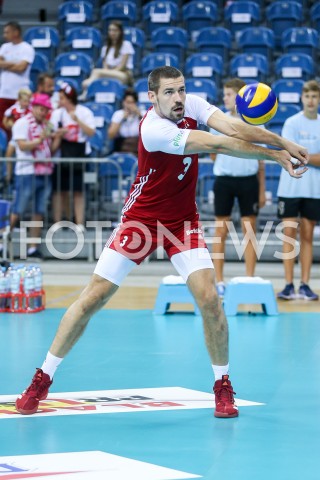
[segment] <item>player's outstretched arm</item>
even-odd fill
[[[219,135],[213,135],[207,132],[197,130],[193,130],[189,133],[184,150],[184,155],[198,153],[219,153],[240,158],[263,160],[272,160],[278,162],[282,167],[286,169],[291,176],[299,179],[307,169],[301,161],[292,157],[288,151],[284,150],[272,150],[240,139]]]
[[[216,110],[209,118],[207,122],[208,126],[228,136],[248,141],[249,142],[260,143],[274,146],[288,151],[292,157],[299,159],[301,163],[306,164],[308,163],[309,156],[306,148],[282,137],[266,129],[262,129],[258,127],[247,124],[238,118],[229,116],[224,113],[220,110]]]

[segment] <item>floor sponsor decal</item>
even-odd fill
[[[104,414],[109,413],[138,412],[164,410],[178,410],[191,409],[214,408],[214,398],[213,394],[198,391],[179,387],[165,387],[161,388],[151,388],[74,392],[65,392],[49,394],[48,398],[40,403],[39,409],[35,416],[81,415],[82,414]],[[34,415],[22,416],[16,412],[14,402],[18,395],[0,395],[0,419],[15,418],[33,418]],[[251,401],[236,399],[236,402],[239,407],[252,406],[258,406],[264,404]]]
[[[0,457],[0,480],[7,480],[31,479],[44,480],[50,478],[58,480],[100,480],[104,479],[111,480],[122,480],[126,479],[135,480],[172,480],[202,478],[197,475],[171,469],[148,463],[130,459],[128,458],[99,451],[88,451],[84,452],[79,452],[33,455]]]

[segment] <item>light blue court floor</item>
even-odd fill
[[[320,316],[316,314],[283,314],[272,317],[242,314],[229,318],[231,376],[240,412],[239,419],[214,419],[213,414],[212,388],[213,376],[203,338],[201,320],[192,314],[171,314],[154,317],[151,311],[105,310],[95,315],[85,334],[57,371],[49,398],[41,404],[41,413],[26,417],[14,413],[13,400],[28,385],[36,367],[40,367],[64,310],[49,309],[42,313],[30,315],[1,314],[0,327],[0,480],[32,478],[66,480],[165,480],[199,478],[211,480],[320,480]]]

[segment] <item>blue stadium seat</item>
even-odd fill
[[[124,32],[124,36],[126,40],[130,41],[134,48],[135,52],[133,56],[134,74],[139,75],[140,71],[140,66],[146,41],[144,31],[138,28],[134,27],[125,27]]]
[[[185,70],[186,75],[196,78],[206,78],[213,79],[218,87],[221,83],[221,78],[223,74],[223,60],[221,56],[217,54],[213,53],[195,53],[190,56],[186,59]]]
[[[97,79],[90,84],[88,88],[87,95],[87,100],[92,101],[96,103],[102,103],[111,104],[115,108],[120,107],[124,91],[124,86],[119,81],[112,79]]]
[[[59,32],[56,28],[52,27],[31,27],[26,30],[24,34],[24,40],[32,45],[37,53],[40,53],[46,56],[50,62],[53,60],[56,55],[60,42]]]
[[[101,157],[104,153],[105,142],[103,136],[103,134],[97,128],[95,134],[96,135],[89,137],[89,142],[92,150],[91,155],[91,157]]]
[[[266,17],[269,25],[275,33],[276,44],[280,47],[282,33],[288,28],[297,27],[301,25],[302,19],[302,5],[297,2],[293,1],[275,1],[268,6],[266,10]]]
[[[4,157],[5,155],[6,150],[8,141],[7,135],[4,129],[0,128],[0,156]],[[5,167],[5,163],[3,163],[3,167]]]
[[[177,56],[173,54],[167,53],[151,53],[147,55],[142,59],[141,70],[141,75],[147,75],[155,68],[163,66],[171,66],[179,68],[179,61]]]
[[[298,105],[292,104],[279,104],[278,109],[274,117],[268,122],[267,127],[270,130],[280,135],[281,135],[282,128],[284,123],[286,119],[292,116],[301,111],[300,107]]]
[[[81,53],[61,53],[55,60],[54,66],[54,70],[55,74],[61,77],[72,77],[79,82],[81,82],[87,77],[88,77],[93,67],[93,63],[91,58],[87,54]]]
[[[47,72],[49,69],[49,62],[47,56],[41,53],[36,52],[34,60],[31,66],[30,75],[30,79],[34,86],[35,85],[37,84],[37,78],[39,74],[43,72]]]
[[[62,35],[65,35],[66,31],[71,28],[80,26],[91,25],[93,21],[93,5],[87,1],[79,0],[72,0],[61,3],[58,8],[58,16],[59,24]]]
[[[279,79],[272,83],[272,87],[280,103],[285,103],[296,104],[300,105],[302,89],[304,84],[304,80],[291,80]]]
[[[265,82],[269,71],[269,63],[267,57],[261,54],[255,53],[250,54],[239,54],[233,57],[230,63],[230,76],[236,76],[242,79],[247,83],[259,81]]]
[[[68,30],[66,34],[65,43],[68,48],[68,51],[79,52],[84,53],[91,56],[94,61],[98,58],[102,45],[102,37],[100,31],[93,27],[84,26],[86,27],[76,27]]]
[[[242,0],[233,2],[227,4],[224,10],[224,15],[225,25],[231,32],[234,36],[242,30],[251,26],[256,26],[260,21],[261,15],[260,10],[260,6],[256,3],[252,1],[240,1]]]
[[[113,0],[108,2],[101,7],[101,15],[103,30],[106,34],[110,21],[115,20],[119,20],[125,26],[134,26],[137,20],[137,7],[135,3],[128,1]]]
[[[152,32],[151,41],[151,46],[154,48],[155,52],[164,53],[169,53],[177,55],[180,65],[184,59],[185,52],[188,40],[188,36],[186,30],[178,27],[161,27]]]
[[[198,95],[206,100],[210,103],[214,103],[217,98],[217,90],[215,82],[213,80],[205,79],[189,79],[191,78],[185,80],[186,86],[186,92],[190,94]]]
[[[159,1],[155,0],[149,2],[143,6],[142,17],[146,30],[149,35],[157,28],[168,26],[175,26],[178,19],[178,5],[171,1]]]
[[[271,29],[264,27],[260,26],[258,27],[250,27],[242,30],[238,39],[238,45],[240,50],[244,53],[259,53],[265,55],[271,61],[273,51],[275,46],[275,37],[274,33]]]
[[[206,53],[214,53],[219,54],[223,58],[224,62],[227,62],[229,56],[229,52],[231,48],[232,39],[230,31],[225,28],[221,27],[208,27],[201,30],[195,41],[195,45],[197,52]]]
[[[103,137],[104,142],[107,136],[107,129],[111,121],[112,116],[114,112],[114,110],[111,105],[99,103],[89,102],[84,105],[92,111],[94,115],[95,123],[96,130],[100,131]]]
[[[302,53],[288,53],[280,56],[277,60],[275,64],[275,70],[277,77],[282,78],[289,79],[293,79],[300,78],[304,80],[308,80],[315,76],[315,66],[314,61],[312,57],[306,54]]]
[[[122,174],[124,178],[127,177],[127,178],[131,176],[133,170],[137,163],[137,158],[134,154],[128,153],[118,152],[114,152],[108,157],[111,159],[117,162],[117,164],[121,166],[121,168]]]
[[[310,19],[312,23],[312,24],[319,33],[320,31],[320,3],[318,0],[318,2],[314,4],[311,8],[310,15]]]
[[[139,107],[143,110],[147,110],[151,105],[151,104],[148,97],[148,79],[146,78],[142,78],[137,80],[134,84],[134,88],[138,95],[138,99]]]
[[[59,91],[61,87],[62,84],[66,82],[66,83],[70,84],[73,88],[75,88],[78,94],[80,93],[82,88],[81,85],[80,81],[74,78],[70,77],[56,77],[55,80],[55,91]]]
[[[211,1],[192,0],[183,6],[182,13],[182,18],[186,29],[189,33],[191,35],[191,39],[194,41],[198,35],[199,31],[203,28],[210,27],[217,22],[218,18],[218,9],[216,4]]]
[[[281,45],[285,53],[304,53],[309,55],[315,58],[319,47],[319,33],[314,29],[309,28],[305,27],[290,28],[283,32],[281,40]]]

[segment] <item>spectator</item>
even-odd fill
[[[30,112],[29,107],[30,102],[32,94],[31,90],[23,88],[19,90],[18,95],[18,100],[10,107],[4,112],[3,121],[4,126],[7,130],[11,130],[14,123],[20,118]]]
[[[11,131],[14,123],[20,118],[24,116],[30,112],[29,106],[32,94],[31,90],[27,89],[20,89],[18,93],[18,101],[14,104],[8,109],[4,112],[3,123],[7,130]],[[10,158],[14,157],[15,153],[15,142],[12,138],[7,145],[6,154],[5,153],[6,158]],[[6,177],[7,184],[10,184],[12,179],[13,162],[8,160],[7,164]]]
[[[85,98],[87,87],[95,80],[101,78],[110,78],[118,80],[124,84],[129,85],[132,83],[132,79],[133,59],[134,49],[130,41],[124,40],[124,33],[122,24],[118,21],[113,21],[109,24],[106,44],[101,50],[102,68],[96,68],[92,70],[90,77],[83,81],[82,86],[84,90],[83,97]]]
[[[54,76],[48,72],[44,72],[40,74],[39,74],[37,78],[37,79],[36,93],[42,93],[47,94],[51,98],[54,93],[55,89]]]
[[[21,88],[29,88],[30,84],[30,75],[31,65],[34,61],[35,51],[31,45],[23,41],[21,33],[21,27],[17,22],[11,21],[4,26],[4,38],[7,42],[0,47],[0,66],[1,74],[0,97],[0,127],[3,127],[3,115],[6,110],[15,103],[18,97],[18,93]]]
[[[256,221],[259,210],[265,203],[265,173],[263,161],[242,158],[235,162],[233,157],[222,154],[212,154],[211,158],[215,161],[214,166],[215,181],[214,186],[214,204],[216,223],[215,236],[218,240],[213,243],[213,255],[217,285],[217,290],[220,298],[224,298],[225,288],[223,273],[224,264],[225,244],[228,233],[228,223],[231,219],[231,214],[235,199],[237,199],[240,207],[242,233],[248,236],[249,241],[244,251],[246,271],[246,276],[254,276],[256,263],[255,238],[251,234],[256,232]],[[237,117],[235,102],[237,92],[246,84],[240,78],[234,78],[224,82],[223,95],[224,104],[227,111],[227,115]]]
[[[51,157],[51,149],[52,131],[46,119],[51,108],[50,97],[44,94],[35,94],[31,103],[31,112],[18,120],[13,126],[13,139],[16,145],[16,154],[17,160],[15,168],[15,186],[16,194],[13,205],[10,223],[13,230],[18,221],[24,214],[29,203],[32,199],[32,221],[42,221],[51,192],[51,176],[53,169],[53,164],[49,161]],[[38,243],[31,243],[27,251],[27,256],[34,259],[41,259],[43,254],[37,249]],[[34,238],[40,238],[41,227],[32,227],[30,235]],[[34,159],[38,159],[38,162],[30,162]]]
[[[300,248],[301,282],[298,293],[298,298],[309,300],[318,300],[319,296],[311,290],[309,286],[310,274],[313,256],[313,234],[315,225],[320,219],[320,116],[318,112],[320,100],[320,87],[317,81],[311,80],[304,84],[301,98],[303,110],[289,118],[285,121],[281,135],[286,139],[296,141],[307,148],[310,154],[309,169],[296,186],[282,171],[278,189],[278,215],[284,222],[283,262],[284,266],[286,286],[282,291],[278,293],[278,298],[289,300],[296,298],[293,280],[294,274],[295,253],[293,247],[297,234],[297,221],[300,228]]]
[[[138,99],[137,93],[132,89],[127,89],[124,94],[122,102],[122,109],[115,111],[111,119],[111,122],[108,131],[108,136],[110,140],[114,140],[113,146],[113,150],[119,152],[129,152],[138,155],[138,146],[139,124],[142,116],[137,103]]]
[[[63,135],[61,138],[60,151],[61,158],[79,158],[81,159],[90,155],[91,148],[87,138],[95,135],[95,122],[93,113],[90,109],[82,105],[78,105],[77,92],[70,84],[64,83],[61,87],[59,94],[59,108],[54,111],[51,117],[51,120],[54,130],[62,129]],[[82,175],[83,177],[83,162],[73,164],[61,163],[61,169],[56,167],[54,175],[54,194],[53,198],[54,222],[62,221],[63,205],[67,211],[70,204],[69,197],[71,190],[73,191],[73,197],[74,219],[79,228],[84,229],[84,197]],[[72,222],[71,212],[67,212],[68,219]]]

